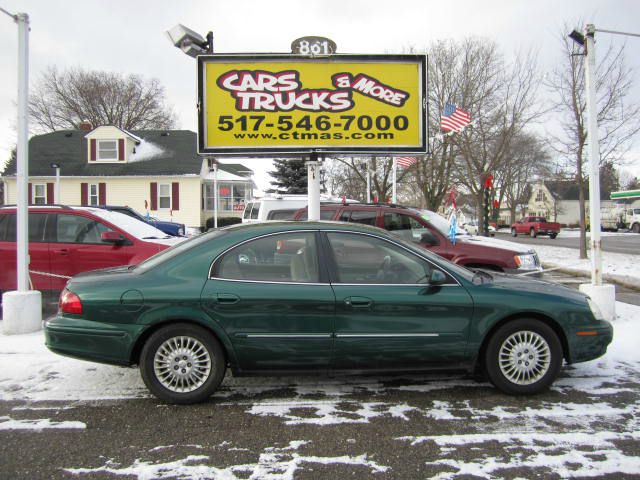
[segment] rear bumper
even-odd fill
[[[139,325],[115,325],[62,316],[57,316],[45,323],[45,345],[55,353],[80,359],[116,365],[130,365],[131,352],[136,340],[144,327]]]

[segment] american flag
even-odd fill
[[[459,131],[471,122],[471,115],[467,112],[450,103],[446,103],[445,106],[444,111],[441,117],[441,131],[446,132]]]
[[[409,168],[409,167],[417,162],[417,158],[415,157],[396,157],[396,165],[402,168]]]

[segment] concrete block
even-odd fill
[[[37,331],[42,329],[42,304],[41,291],[11,291],[3,293],[2,298],[3,322],[3,331],[4,335],[11,335],[29,333]]]

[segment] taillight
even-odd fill
[[[59,302],[59,311],[63,313],[76,314],[83,314],[82,304],[80,299],[77,294],[65,289],[61,294]]]

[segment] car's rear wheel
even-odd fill
[[[208,398],[220,384],[224,376],[226,367],[223,349],[213,335],[197,325],[180,323],[167,326],[153,333],[146,342],[141,353],[140,367],[141,375],[146,385],[155,396],[168,403],[185,404],[201,402]]]
[[[551,327],[538,320],[532,319],[518,319],[507,323],[499,328],[488,341],[485,357],[485,368],[490,381],[499,389],[505,393],[518,395],[538,393],[548,388],[558,375],[562,365],[562,347],[558,336]]]
[[[550,236],[551,239],[555,239],[557,237],[557,233],[551,233]]]
[[[531,228],[530,231],[530,236],[531,238],[535,238],[537,235],[535,229]]]

